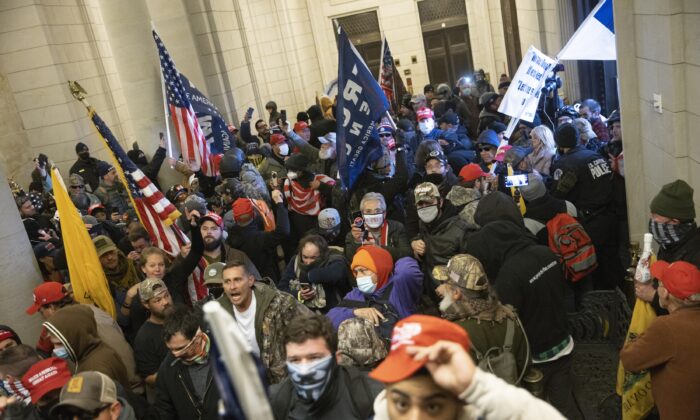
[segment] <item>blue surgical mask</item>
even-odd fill
[[[360,291],[364,294],[369,294],[373,293],[376,289],[376,284],[372,280],[372,275],[368,276],[361,276],[356,278],[357,286]]]
[[[329,355],[325,357],[309,363],[301,364],[286,362],[286,364],[290,379],[298,394],[302,399],[316,401],[322,394],[330,379],[333,360],[333,356]]]
[[[70,360],[70,357],[68,352],[66,348],[64,347],[55,347],[52,352],[52,355],[59,358],[66,360]]]

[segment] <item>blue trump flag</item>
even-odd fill
[[[389,105],[385,95],[377,81],[371,73],[342,28],[338,26],[338,52],[339,58],[337,87],[338,91],[336,116],[337,120],[336,135],[340,180],[344,187],[351,189],[365,168],[368,162],[378,159],[381,155],[381,144],[376,131],[377,122],[387,113]]]
[[[211,154],[222,154],[231,148],[231,142],[227,124],[215,105],[202,93],[180,72],[180,77],[187,97],[196,115],[200,126],[210,147]]]

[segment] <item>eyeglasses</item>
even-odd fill
[[[493,150],[493,147],[483,147],[476,149],[480,152],[485,151],[489,152]]]
[[[64,406],[57,415],[58,420],[72,420],[76,419],[83,420],[92,420],[98,417],[101,412],[105,410],[111,406],[111,404],[106,404],[94,410],[90,411],[84,410],[77,407],[68,406]]]

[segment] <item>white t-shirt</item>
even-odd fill
[[[255,326],[256,302],[255,294],[253,292],[251,304],[248,309],[242,312],[238,311],[235,305],[232,306],[237,324],[250,345],[254,353],[258,356],[260,355],[260,350],[256,338]]]

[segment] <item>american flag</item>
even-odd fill
[[[126,181],[131,199],[142,225],[146,228],[153,244],[172,256],[176,256],[180,251],[180,246],[188,241],[182,232],[172,223],[181,215],[176,207],[156,188],[148,177],[130,160],[106,124],[95,111],[91,109],[90,116],[92,121],[98,132],[110,150],[116,163],[115,167],[122,180]]]
[[[381,52],[382,61],[380,66],[379,79],[378,81],[389,102],[395,113],[398,113],[403,95],[406,93],[406,89],[396,66],[386,38],[384,38],[382,44],[382,54]]]
[[[177,135],[180,141],[181,150],[184,160],[189,162],[193,170],[201,170],[206,176],[215,176],[215,170],[211,160],[211,153],[204,134],[200,126],[192,106],[187,97],[185,87],[178,71],[158,34],[153,30],[152,34],[158,49],[160,64],[166,89],[166,94],[170,112]]]

